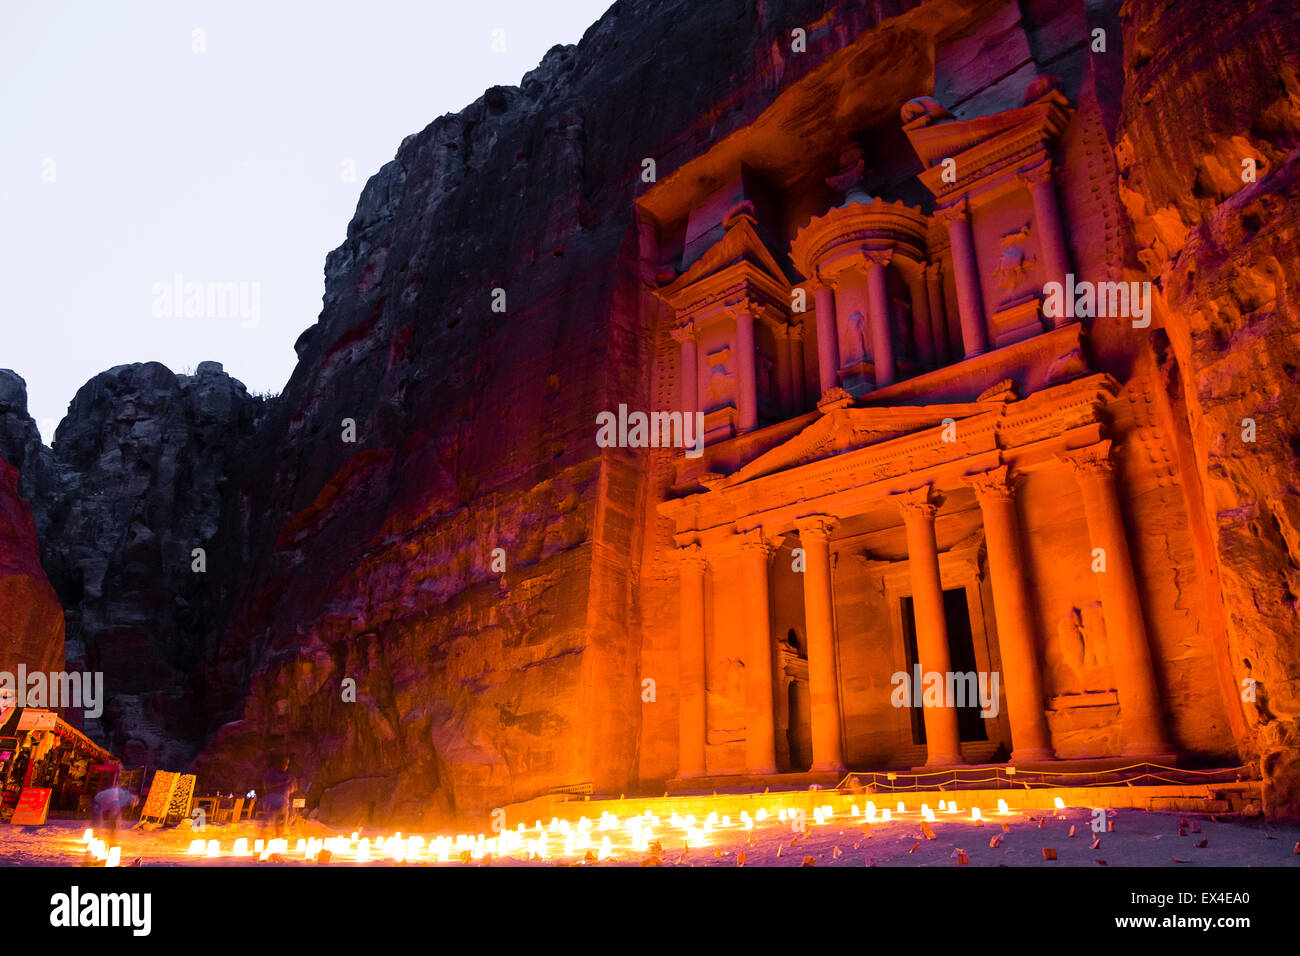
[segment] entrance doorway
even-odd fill
[[[954,673],[978,673],[978,669],[970,621],[969,609],[965,587],[943,591],[945,620],[950,660]],[[980,742],[989,740],[979,701],[967,699],[957,710],[959,736],[961,742]],[[918,660],[914,606],[912,596],[901,597],[903,630],[907,674],[912,677]],[[912,738],[914,744],[924,745],[926,741],[923,711],[918,707],[910,707]]]

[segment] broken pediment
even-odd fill
[[[926,114],[915,116],[902,128],[926,169],[918,179],[936,196],[945,196],[971,184],[974,179],[1006,166],[1014,165],[1039,152],[1065,129],[1072,112],[1064,95],[1057,89],[1049,87],[1038,99],[1022,107],[972,119],[935,122]],[[945,178],[944,163],[949,160],[955,163],[956,178]]]
[[[743,207],[728,218],[728,227],[722,238],[708,249],[684,272],[668,285],[658,290],[658,295],[681,315],[701,305],[744,285],[757,287],[774,298],[789,302],[790,283],[776,260],[758,235],[753,216]]]

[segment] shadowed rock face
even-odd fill
[[[230,475],[236,473],[262,404],[214,363],[202,363],[194,376],[176,375],[157,362],[117,367],[95,377],[78,392],[56,434],[54,450],[41,447],[23,401],[12,400],[0,439],[23,463],[23,485],[31,487],[42,543],[42,559],[67,613],[67,656],[70,669],[102,671],[110,700],[103,717],[86,728],[131,762],[178,767],[189,759],[206,731],[196,683],[202,660],[228,604],[231,583],[240,564],[244,532],[228,507]],[[194,548],[205,549],[206,573],[194,572]]]
[[[27,504],[20,496],[18,470],[0,459],[0,610],[0,670],[17,675],[19,664],[25,665],[29,672],[62,670],[64,666],[64,618],[58,599],[40,563],[35,525]]]
[[[1208,3],[1168,4],[1140,0],[1127,5],[1123,26],[1125,82],[1116,153],[1120,167],[1120,194],[1132,221],[1140,259],[1160,291],[1157,302],[1164,314],[1163,370],[1186,415],[1198,522],[1220,608],[1214,625],[1227,643],[1237,689],[1254,687],[1254,700],[1242,696],[1247,725],[1241,749],[1261,760],[1270,812],[1300,814],[1300,644],[1297,640],[1300,579],[1300,314],[1291,278],[1300,273],[1300,79],[1300,37],[1292,4],[1266,2],[1227,7]],[[1243,181],[1243,159],[1256,164],[1255,182]]]

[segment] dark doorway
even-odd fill
[[[943,591],[945,619],[951,665],[955,673],[978,673],[965,587]],[[968,699],[957,710],[959,735],[961,742],[987,741],[988,736],[977,695],[975,699]],[[913,599],[908,596],[902,598],[902,618],[907,672],[910,679],[914,677],[918,657]],[[919,707],[910,707],[911,726],[913,743],[919,745],[926,744],[923,710]]]
[[[788,693],[788,712],[787,739],[791,772],[801,772],[809,769],[812,762],[809,687],[804,681],[796,679],[789,682]]]

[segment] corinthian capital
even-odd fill
[[[880,266],[882,269],[889,264],[894,257],[894,249],[862,249],[862,262],[868,269],[874,266]]]
[[[1032,167],[1018,171],[1017,178],[1022,184],[1028,187],[1052,182],[1053,172],[1051,164],[1048,159]]]
[[[905,521],[909,522],[915,520],[932,520],[945,499],[934,491],[931,485],[927,484],[912,490],[895,494],[891,496],[898,506]]]
[[[737,533],[732,540],[742,554],[761,554],[766,557],[775,551],[777,546],[770,537],[765,534],[761,528],[756,528],[748,531]]]
[[[1092,445],[1060,454],[1058,458],[1070,467],[1074,474],[1079,478],[1104,476],[1112,474],[1114,465],[1111,456],[1112,443],[1110,439],[1105,439]]]
[[[671,329],[670,334],[674,340],[680,343],[684,343],[688,341],[693,341],[698,339],[698,331],[693,320],[688,320]]]
[[[1004,465],[981,473],[969,475],[963,478],[963,482],[972,488],[980,502],[991,501],[1012,500],[1014,496],[1015,477],[1009,471],[1009,466]]]
[[[946,225],[950,225],[955,222],[969,222],[969,202],[965,197],[961,197],[949,205],[935,210],[934,216]]]
[[[838,519],[832,516],[822,515],[809,515],[795,520],[795,524],[801,539],[817,539],[828,540],[839,523]]]
[[[710,567],[704,548],[699,543],[692,543],[678,548],[679,566],[682,572],[704,573]]]

